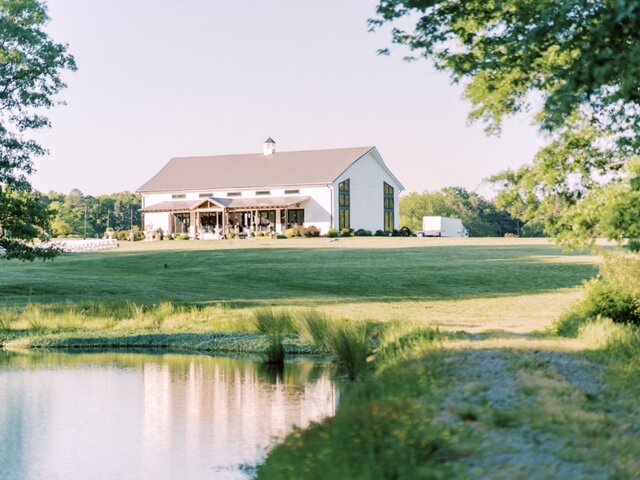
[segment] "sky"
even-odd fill
[[[469,124],[467,116],[471,108],[460,86],[452,85],[446,72],[437,72],[424,60],[409,63],[402,60],[407,51],[394,46],[390,57],[376,55],[378,49],[390,46],[389,28],[369,34],[366,20],[375,15],[375,0],[242,0],[48,0],[51,21],[46,29],[57,42],[68,43],[79,71],[63,75],[69,87],[57,97],[67,103],[49,111],[52,128],[37,134],[37,138],[50,152],[48,156],[36,159],[32,184],[37,190],[67,192],[76,187],[86,194],[96,195],[138,189],[172,157],[260,152],[267,136],[275,139],[278,151],[290,151],[375,145],[390,168],[409,192],[434,191],[446,186],[463,186],[491,197],[492,190],[483,180],[490,175],[528,162],[544,142],[527,114],[508,120],[500,137],[486,137],[481,124]]]

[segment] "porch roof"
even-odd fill
[[[263,197],[241,198],[219,198],[215,197],[203,198],[195,200],[174,200],[161,202],[141,209],[142,213],[159,212],[164,212],[187,211],[197,210],[202,204],[211,202],[224,209],[255,209],[278,208],[285,208],[298,205],[308,200],[310,196],[285,196],[281,197]]]
[[[203,199],[196,200],[174,200],[161,202],[141,209],[141,212],[145,213],[152,212],[164,212],[192,210],[198,206],[203,202]]]
[[[222,204],[227,208],[231,209],[282,208],[295,206],[309,200],[310,196],[285,196],[281,197],[263,197],[241,198],[211,198],[214,202]]]

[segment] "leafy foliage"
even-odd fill
[[[470,236],[503,236],[507,234],[521,234],[519,222],[506,211],[498,209],[494,204],[474,192],[469,192],[461,187],[447,187],[438,192],[424,193],[411,193],[401,198],[400,205],[401,224],[413,230],[422,230],[422,216],[447,216],[461,219],[464,225],[469,231]]]
[[[48,212],[37,193],[25,192],[6,191],[0,194],[0,249],[4,249],[4,254],[0,258],[29,260],[30,261],[40,258],[44,260],[52,258],[60,251],[54,247],[45,247],[41,245],[33,245],[27,242],[35,238],[45,239],[45,230],[48,225]]]
[[[556,325],[556,330],[559,334],[567,336],[576,336],[583,325],[592,321],[599,317],[609,318],[616,323],[627,323],[640,325],[640,285],[637,280],[640,276],[640,257],[636,254],[618,252],[606,254],[605,260],[600,269],[600,277],[587,282],[585,297],[563,316]]]
[[[46,152],[41,145],[27,136],[27,132],[51,126],[49,120],[39,112],[50,108],[55,104],[53,97],[66,86],[60,76],[62,70],[76,70],[74,58],[67,53],[67,45],[53,42],[42,28],[48,23],[47,9],[39,0],[5,0],[0,3],[0,207],[0,244],[6,251],[5,258],[19,258],[25,260],[51,257],[55,251],[32,246],[29,242],[43,233],[46,226],[46,210],[37,204],[39,196],[29,194],[31,188],[26,176],[33,172],[33,157],[42,155]]]
[[[472,103],[471,119],[483,121],[489,132],[499,132],[504,117],[536,107],[539,126],[550,135],[550,144],[538,153],[532,165],[501,173],[491,179],[504,187],[497,204],[528,221],[544,222],[546,231],[570,246],[590,244],[597,234],[620,241],[629,237],[631,249],[639,249],[638,234],[640,219],[638,215],[638,169],[627,171],[626,167],[640,152],[640,0],[593,2],[589,0],[545,0],[526,2],[518,0],[449,2],[444,0],[380,0],[377,18],[369,21],[373,28],[414,15],[418,18],[412,32],[395,27],[392,33],[394,43],[408,46],[414,53],[433,60],[438,68],[449,71],[454,82],[464,83],[466,96]]]
[[[454,81],[466,81],[466,95],[473,105],[472,118],[486,120],[489,130],[499,130],[501,122],[505,116],[531,108],[535,99],[542,98],[544,104],[539,118],[544,128],[551,131],[563,126],[575,112],[586,106],[596,114],[609,116],[611,125],[624,130],[637,125],[637,118],[628,119],[629,109],[636,111],[640,97],[638,86],[640,75],[640,39],[637,34],[640,29],[640,0],[630,0],[593,2],[589,0],[542,0],[531,2],[516,0],[451,2],[446,0],[380,0],[377,10],[379,17],[369,21],[373,28],[414,14],[418,16],[413,33],[396,27],[392,33],[394,43],[405,45],[421,56],[433,59],[437,67],[449,71]]]
[[[67,195],[55,192],[50,192],[43,196],[44,201],[52,211],[51,233],[55,236],[67,236],[72,235],[85,236],[85,211],[86,213],[86,235],[90,237],[96,236],[103,236],[108,227],[116,231],[127,231],[126,238],[131,227],[140,226],[141,218],[139,210],[141,206],[141,195],[129,192],[123,192],[106,195],[101,195],[96,197],[85,195],[78,189],[74,189]]]

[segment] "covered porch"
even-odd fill
[[[165,235],[187,234],[191,239],[217,239],[228,238],[232,236],[247,237],[259,234],[279,234],[291,227],[304,224],[304,203],[309,200],[309,196],[287,196],[289,197],[218,198],[210,197],[197,200],[181,200],[161,202],[141,210],[143,214],[158,214],[165,213],[169,216]]]

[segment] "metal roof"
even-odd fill
[[[217,156],[185,157],[173,158],[153,177],[136,191],[143,193],[159,192],[223,190],[241,188],[325,184],[331,183],[337,178],[352,164],[375,147],[357,147],[336,149],[287,152],[279,152],[268,156],[261,153]]]

